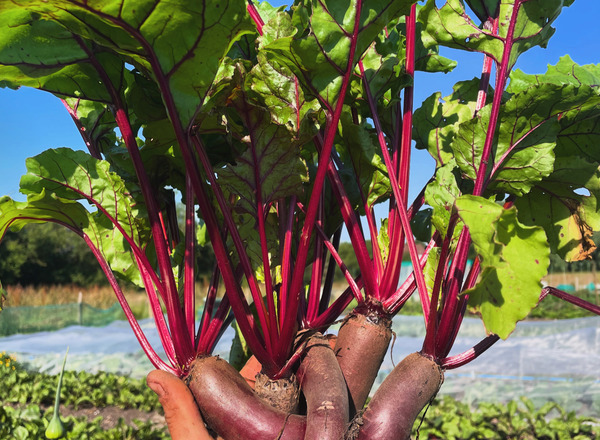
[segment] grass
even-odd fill
[[[36,306],[60,305],[77,303],[81,294],[81,301],[93,307],[101,309],[108,309],[116,303],[116,298],[111,286],[93,286],[83,287],[75,285],[24,286],[19,285],[5,286],[6,296],[4,307]],[[139,320],[150,316],[147,296],[144,290],[135,288],[122,288],[133,312]],[[196,287],[196,298],[197,304],[202,304],[207,285],[203,282],[197,282]]]
[[[5,307],[31,306],[41,306],[61,304],[69,304],[78,302],[80,293],[83,302],[96,308],[107,309],[114,305],[116,301],[114,293],[109,286],[100,286],[82,287],[74,285],[24,286],[6,286],[6,296]],[[585,311],[549,295],[530,315],[530,319],[567,319],[594,315]],[[549,285],[570,284],[582,288],[575,295],[595,304],[599,303],[599,294],[583,289],[590,283],[595,282],[596,274],[592,272],[586,272],[550,274],[544,279]],[[142,319],[150,316],[146,294],[143,290],[134,288],[124,288],[125,295],[136,317]],[[419,301],[408,301],[403,308],[401,313],[409,315],[420,315],[422,311]],[[205,279],[196,284],[197,304],[202,304],[207,287]],[[337,283],[334,287],[334,296],[342,291],[344,287],[343,283]]]

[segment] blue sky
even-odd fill
[[[58,99],[47,93],[26,88],[16,91],[0,88],[0,195],[8,195],[19,200],[25,199],[18,191],[18,184],[20,177],[25,171],[25,158],[35,155],[47,148],[65,146],[76,149],[85,148],[68,114]],[[541,73],[545,71],[548,64],[556,64],[562,55],[568,54],[579,64],[600,63],[600,30],[597,21],[600,16],[600,0],[576,0],[572,6],[564,9],[561,15],[553,25],[558,29],[551,39],[547,49],[535,48],[522,55],[516,66],[527,73]],[[445,50],[442,54],[459,62],[458,68],[448,74],[420,74],[415,80],[416,94],[415,99],[416,107],[433,92],[441,91],[444,97],[450,93],[453,84],[458,81],[472,78],[481,72],[482,55]],[[433,162],[426,152],[415,152],[413,156],[413,172],[414,178],[411,182],[411,193],[417,192],[433,172]],[[276,1],[271,4],[285,4],[288,2]]]

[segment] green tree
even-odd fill
[[[27,225],[22,231],[17,233],[8,231],[4,238],[0,247],[0,277],[5,284],[37,285],[44,284],[76,284],[84,286],[98,284],[106,284],[106,280],[102,273],[98,264],[88,247],[71,232],[60,226],[51,223]]]

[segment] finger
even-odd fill
[[[165,417],[169,431],[173,440],[213,440],[206,428],[194,399],[186,384],[173,374],[160,370],[156,370],[149,373],[147,377],[147,384],[158,396],[165,413]]]

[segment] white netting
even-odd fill
[[[500,341],[474,362],[455,370],[448,371],[441,393],[452,395],[468,403],[483,401],[505,401],[526,395],[539,405],[553,399],[566,409],[597,416],[600,410],[600,317],[567,320],[527,322],[520,323],[512,336],[506,341]],[[117,320],[104,328],[73,326],[56,331],[12,336],[0,338],[0,350],[16,355],[17,359],[40,371],[54,373],[59,371],[66,346],[70,347],[67,368],[73,370],[106,371],[143,377],[152,369],[127,323]],[[405,356],[421,349],[424,332],[423,317],[401,316],[395,319],[393,328],[397,336],[393,346],[393,361],[397,363]],[[473,346],[484,336],[483,326],[478,319],[465,319],[453,351],[459,353]],[[227,358],[233,333],[230,327],[225,333],[214,353]],[[142,326],[154,347],[161,347],[152,321],[144,320]],[[384,361],[378,380],[382,380],[393,367],[392,356],[388,355]]]

